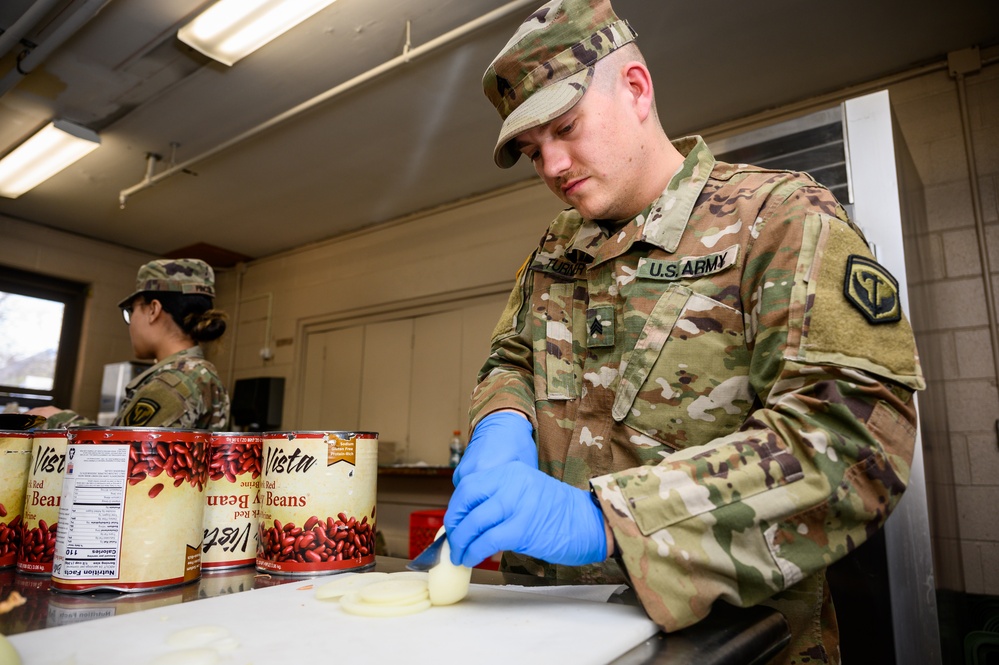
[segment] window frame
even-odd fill
[[[53,387],[51,391],[24,388],[0,384],[0,398],[5,402],[14,401],[23,406],[31,407],[52,405],[68,407],[72,399],[75,374],[81,341],[86,300],[90,290],[89,284],[0,265],[0,291],[35,298],[59,302],[65,306],[53,380]]]

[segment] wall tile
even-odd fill
[[[977,128],[972,130],[974,146],[976,167],[979,175],[994,174],[999,171],[999,156],[995,150],[982,149],[978,146],[994,145],[999,142],[999,125],[993,124],[988,126]]]
[[[23,270],[38,271],[43,262],[42,255],[43,248],[39,246],[36,240],[19,238],[8,232],[7,225],[0,225],[3,238],[4,264]]]
[[[967,161],[963,138],[959,133],[951,137],[934,141],[929,144],[929,163],[924,184],[935,184],[959,181],[966,184],[968,176]]]
[[[942,94],[949,94],[954,95],[954,83],[944,67],[937,71],[926,75],[905,80],[890,87],[890,96],[893,108],[899,117],[906,116],[913,114],[922,115],[923,111],[922,103],[924,99]]]
[[[966,79],[970,114],[973,128],[993,127],[999,124],[999,74],[994,67],[987,67],[976,74]]]
[[[917,174],[921,183],[925,186],[933,182],[930,180],[932,167],[931,148],[931,144],[906,140],[906,144],[913,161],[915,165]],[[906,133],[906,129],[903,125],[902,130],[904,136]]]
[[[964,590],[968,593],[979,594],[984,593],[984,576],[982,566],[982,560],[980,543],[965,538],[962,542],[962,562],[964,574]]]
[[[949,539],[959,539],[961,535],[958,528],[958,511],[955,487],[953,483],[947,484],[939,484],[931,482],[928,475],[928,483],[927,491],[928,511],[931,522],[931,532],[936,538]],[[931,458],[926,457],[928,464]],[[948,468],[952,465],[948,464]]]
[[[927,299],[916,301],[929,305],[930,311],[926,313],[925,322],[930,330],[973,327],[987,325],[986,309],[984,305],[984,288],[981,278],[955,278],[929,285],[920,296]]]
[[[996,506],[999,506],[999,486],[986,487],[982,486],[965,486],[956,488],[958,503],[958,509],[962,538],[970,540],[983,540],[999,542],[999,522],[996,518]]]
[[[906,128],[907,138],[912,137],[913,142],[928,143],[960,137],[961,127],[961,114],[957,96],[953,91],[953,84],[948,88],[944,88],[921,96],[917,99],[903,102],[890,92],[893,102],[893,108],[900,125]]]
[[[993,380],[967,380],[947,382],[947,402],[950,426],[952,433],[992,432],[999,414],[999,399]]]
[[[971,189],[965,180],[952,180],[936,184],[927,184],[924,191],[927,208],[926,221],[928,231],[948,231],[957,229],[974,228],[974,216],[971,195]]]
[[[999,595],[999,543],[995,542],[982,542],[980,549],[980,555],[982,564],[983,582],[982,593],[992,595]]]
[[[970,462],[967,438],[967,435],[959,434],[952,434],[949,438],[951,449],[951,458],[953,466],[953,480],[956,485],[969,485],[972,481],[972,472],[970,466]]]
[[[991,226],[987,227],[987,233],[989,240],[988,244],[991,252],[990,256],[994,256],[999,253],[999,248],[994,241],[993,235],[995,232],[994,223],[999,221],[999,197],[997,197],[997,183],[999,183],[999,175],[993,174],[980,175],[979,189],[982,202],[983,222]]]
[[[978,242],[978,235],[974,227],[941,233],[941,236],[946,264],[946,273],[949,278],[958,277],[981,276],[981,265]]]
[[[989,328],[985,327],[974,329],[954,331],[954,342],[957,358],[957,375],[962,378],[990,378],[994,376],[994,368]]]
[[[921,332],[919,328],[914,326],[917,332],[916,337],[921,366],[925,377],[928,382],[936,382],[960,377],[955,348],[954,335],[951,331],[935,332]]]
[[[999,444],[994,431],[987,433],[975,433],[967,435],[967,452],[970,463],[970,484],[999,487]]]
[[[954,538],[934,538],[933,544],[934,554],[934,570],[935,584],[938,589],[947,589],[957,591],[963,590],[965,585],[961,549],[961,540]]]
[[[946,265],[942,235],[938,233],[923,233],[913,238],[909,238],[906,243],[906,263],[907,279],[909,286],[942,279],[946,276]]]

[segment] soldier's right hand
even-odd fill
[[[489,414],[478,423],[459,463],[453,473],[452,482],[456,488],[462,478],[473,473],[514,461],[522,462],[535,469],[539,468],[537,448],[533,436],[533,427],[528,419],[517,411],[500,411]]]

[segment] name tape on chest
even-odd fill
[[[690,256],[671,261],[645,258],[640,259],[637,274],[639,278],[668,281],[694,279],[720,272],[736,264],[739,246],[734,245],[719,252],[701,256]]]
[[[538,256],[530,267],[532,270],[546,273],[566,278],[575,278],[582,274],[589,265],[586,263],[579,263],[570,261],[560,257],[554,257]]]

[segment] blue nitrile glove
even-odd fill
[[[533,426],[527,418],[519,413],[505,412],[496,412],[486,416],[477,424],[462,456],[453,473],[452,480],[455,486],[467,475],[512,461],[520,461],[534,468],[538,468],[538,458],[537,447],[533,438]]]
[[[570,565],[581,565],[603,561],[607,555],[607,545],[603,514],[587,491],[571,486],[521,462],[510,462],[467,476],[454,490],[444,520],[453,563],[473,567],[497,552],[507,550],[529,555],[550,563]]]

